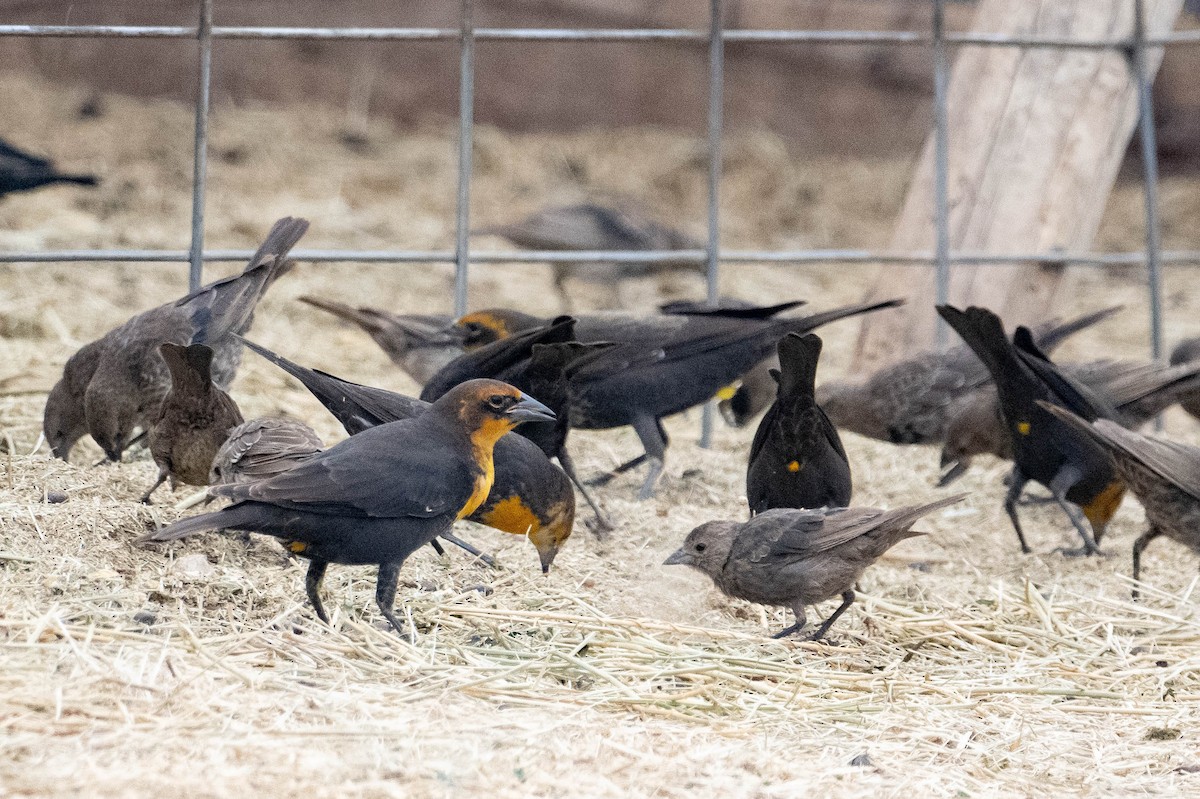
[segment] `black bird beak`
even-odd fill
[[[689,565],[693,562],[690,554],[681,548],[672,553],[663,563],[663,565]]]
[[[944,487],[952,483],[964,474],[970,466],[970,461],[948,459],[943,457],[941,463],[941,467],[943,471],[937,483],[937,487]]]
[[[522,394],[521,400],[507,410],[506,415],[517,422],[536,421],[554,421],[556,417],[555,413],[548,407],[532,397]]]

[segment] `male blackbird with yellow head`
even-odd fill
[[[797,622],[772,637],[780,638],[802,631],[806,622],[805,607],[841,594],[842,603],[807,640],[820,640],[855,599],[854,585],[868,566],[901,540],[924,534],[911,528],[921,516],[960,501],[965,493],[922,505],[886,510],[867,508],[770,509],[745,522],[711,521],[693,529],[679,549],[665,560],[664,565],[688,565],[708,575],[725,595],[762,604],[791,607]]]
[[[850,465],[836,428],[815,401],[814,390],[817,365],[822,345],[821,339],[812,333],[803,335],[789,334],[778,343],[780,369],[774,372],[778,385],[776,399],[762,419],[752,442],[747,471],[747,497],[752,515],[780,507],[800,508],[845,507],[850,504],[852,489]]]
[[[1062,408],[1042,403],[1044,410],[1086,435],[1109,454],[1118,473],[1146,510],[1147,530],[1134,542],[1132,554],[1133,580],[1140,581],[1141,555],[1150,541],[1162,535],[1188,547],[1196,554],[1200,554],[1200,448],[1128,430],[1110,420],[1100,419],[1089,422]],[[1132,598],[1138,599],[1139,593],[1135,585]]]
[[[570,483],[563,471],[552,464],[536,445],[519,435],[500,438],[494,449],[495,477],[492,489],[484,502],[467,516],[467,520],[527,538],[537,549],[543,573],[548,572],[562,546],[572,533],[575,513],[575,496]],[[325,406],[352,436],[379,425],[398,420],[416,418],[428,410],[430,403],[382,389],[353,383],[321,371],[303,367],[247,340],[245,345],[296,378]],[[478,556],[479,551],[445,532],[442,537]]]
[[[111,461],[118,461],[134,437],[134,428],[149,429],[170,386],[169,371],[157,348],[164,342],[181,345],[204,344],[213,348],[212,379],[221,390],[228,390],[241,361],[241,343],[234,335],[249,330],[257,304],[274,281],[292,268],[285,256],[309,228],[307,220],[287,218],[277,221],[242,273],[209,284],[177,301],[140,313],[83,348],[69,360],[62,379],[49,394],[44,420],[44,433],[56,457],[67,459],[72,446],[84,431],[89,432]]]
[[[165,343],[158,348],[171,374],[171,387],[163,401],[148,436],[151,455],[159,469],[158,478],[140,500],[149,505],[151,495],[167,478],[193,485],[207,485],[214,458],[226,440],[230,430],[244,422],[238,406],[228,394],[215,386],[211,378],[213,350],[202,343],[185,346]]]
[[[945,304],[936,310],[986,365],[998,392],[1000,409],[1013,446],[1014,466],[1004,504],[1024,552],[1030,552],[1017,516],[1017,502],[1027,481],[1033,480],[1046,487],[1069,518],[1083,541],[1083,549],[1065,552],[1070,555],[1099,554],[1098,543],[1124,495],[1125,488],[1107,455],[1088,437],[1060,421],[1036,403],[1041,399],[1067,408],[1089,420],[1115,415],[1115,411],[1096,395],[1057,369],[1035,345],[1028,328],[1018,327],[1010,343],[999,318],[986,308],[970,307],[964,311]],[[1093,531],[1089,534],[1069,502],[1081,508]]]
[[[651,497],[662,470],[668,439],[661,419],[703,403],[767,357],[775,348],[778,341],[789,333],[805,333],[832,321],[903,304],[901,299],[849,306],[803,317],[773,318],[775,314],[798,303],[767,308],[717,309],[647,318],[648,324],[624,322],[612,328],[609,340],[619,343],[578,369],[571,378],[571,425],[581,429],[604,429],[632,425],[646,453],[616,469],[601,482],[648,459],[650,466],[638,497],[643,500]],[[458,320],[467,331],[467,345],[511,335],[528,315],[497,311],[483,311]],[[580,340],[588,340],[580,319],[575,333]],[[639,331],[636,337],[626,338],[633,331]]]
[[[449,529],[454,521],[471,515],[488,497],[494,479],[493,446],[520,422],[553,419],[553,413],[540,402],[499,381],[477,380],[456,387],[418,417],[384,424],[362,431],[289,470],[260,482],[215,486],[211,493],[231,499],[233,504],[221,510],[179,521],[143,538],[149,541],[169,541],[200,532],[229,529],[269,534],[287,541],[289,550],[311,560],[306,580],[306,592],[320,620],[329,623],[318,592],[328,564],[379,565],[375,598],[381,612],[399,633],[403,627],[393,611],[399,571],[407,556]]]

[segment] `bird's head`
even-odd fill
[[[54,456],[65,461],[69,460],[69,454],[77,440],[88,431],[82,395],[73,395],[65,379],[60,381],[50,390],[45,408],[43,422],[43,431]]]
[[[508,384],[491,379],[476,379],[462,383],[449,391],[434,403],[433,408],[451,415],[468,431],[473,445],[492,447],[498,439],[524,421],[552,421],[556,418],[554,412],[542,403]]]
[[[488,309],[467,314],[454,322],[450,329],[461,339],[463,347],[468,351],[476,349],[524,330],[544,324],[544,320],[512,309]]]
[[[85,412],[88,431],[110,461],[119,462],[123,453],[133,438],[133,431],[137,423],[138,411],[134,388],[130,386],[126,391],[112,385],[98,374],[89,385],[85,395]]]
[[[713,521],[698,526],[689,533],[682,546],[666,559],[663,565],[688,565],[710,576],[719,575],[727,561],[740,524],[732,521]]]

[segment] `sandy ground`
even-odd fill
[[[718,429],[713,449],[696,447],[697,414],[671,420],[672,446],[658,498],[636,503],[639,475],[617,481],[599,494],[621,529],[601,543],[581,525],[546,578],[528,544],[478,527],[462,531],[501,559],[501,570],[421,552],[404,567],[401,596],[416,639],[406,642],[380,629],[372,605],[373,569],[333,568],[325,585],[334,629],[319,625],[303,602],[303,565],[285,559],[273,542],[208,535],[163,552],[131,547],[135,535],[177,517],[184,490],[149,508],[135,502],[156,471],[148,459],[92,469],[99,450],[84,441],[68,466],[32,450],[46,393],[73,350],[140,310],[179,296],[185,279],[179,265],[11,265],[0,268],[0,433],[12,442],[0,487],[0,795],[35,796],[374,796],[792,796],[1185,795],[1199,788],[1196,730],[1200,659],[1196,558],[1165,541],[1147,551],[1145,601],[1129,602],[1129,546],[1142,529],[1141,507],[1127,500],[1104,543],[1112,558],[1068,560],[1050,550],[1074,542],[1062,517],[1049,507],[1024,511],[1035,554],[1022,557],[1000,507],[1002,463],[984,463],[959,484],[971,497],[922,525],[932,535],[903,544],[864,577],[860,599],[824,646],[765,639],[790,621],[783,612],[724,599],[701,575],[658,566],[697,522],[744,516],[744,458],[753,430]],[[448,247],[453,238],[454,135],[443,125],[403,133],[371,124],[363,146],[346,147],[339,119],[317,108],[216,110],[207,244],[250,248],[279,215],[310,217],[306,247]],[[59,188],[0,201],[0,248],[186,247],[189,207],[190,109],[105,96],[100,118],[77,120],[83,91],[0,74],[0,106],[25,110],[0,122],[0,135],[105,175],[98,191]],[[700,232],[705,184],[702,143],[663,130],[625,130],[564,137],[516,136],[479,131],[472,213],[481,224],[501,221],[550,201],[596,196],[628,196],[664,219]],[[728,247],[882,246],[904,191],[909,163],[808,161],[768,134],[742,134],[731,140],[723,190],[723,236]],[[253,337],[289,357],[361,381],[410,392],[418,389],[362,334],[294,300],[305,292],[402,311],[449,310],[452,286],[448,266],[300,265],[262,304]],[[1123,317],[1065,347],[1064,358],[1144,355],[1146,311],[1136,274],[1074,269],[1073,312],[1124,301]],[[891,506],[935,497],[936,452],[891,447],[847,434],[859,505]],[[855,300],[866,282],[856,268],[753,266],[728,268],[722,290],[753,301],[806,298],[815,309]],[[250,354],[233,390],[247,417],[280,411],[306,419],[332,442],[341,431],[312,398]],[[555,311],[547,269],[535,266],[481,266],[471,280],[473,303]],[[1197,180],[1168,177],[1162,196],[1167,247],[1200,248]],[[1142,211],[1138,186],[1121,184],[1111,200],[1098,247],[1136,248]],[[584,472],[599,471],[638,451],[628,430],[574,434],[572,447]],[[1200,333],[1192,271],[1167,271],[1169,340]],[[622,287],[625,302],[646,309],[664,297],[703,295],[698,277],[676,276]],[[830,326],[821,378],[843,375],[855,327]],[[1167,432],[1198,443],[1197,423],[1174,411]],[[602,287],[576,282],[581,306],[604,299]],[[67,490],[67,503],[45,504],[48,490]]]

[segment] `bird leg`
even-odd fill
[[[647,460],[647,455],[643,454],[621,464],[610,471],[600,475],[588,481],[588,484],[594,487],[598,487],[606,485],[617,476],[641,465]]]
[[[824,637],[824,636],[840,616],[852,605],[856,598],[856,593],[852,590],[848,590],[842,593],[842,603],[825,621],[815,633],[805,638],[809,641],[817,641]]]
[[[1141,560],[1141,556],[1143,551],[1150,541],[1156,538],[1162,534],[1157,526],[1151,525],[1142,536],[1141,536],[1134,542],[1132,550],[1132,575],[1135,583],[1140,582]],[[1140,595],[1139,589],[1135,586],[1132,591],[1132,599],[1137,600]]]
[[[664,467],[664,462],[667,439],[660,419],[650,416],[637,416],[633,421],[633,427],[645,449],[649,465],[646,478],[638,495],[639,501],[645,501],[654,495],[655,487]]]
[[[615,528],[595,501],[589,494],[584,485],[578,477],[571,459],[564,445],[556,455],[557,459],[570,480],[577,487],[595,515],[595,525],[591,528],[598,538]]]
[[[1004,508],[1010,518],[1018,539],[1023,553],[1028,554],[1031,550],[1026,541],[1017,513],[1017,501],[1028,481],[1015,465],[1010,475],[1009,487],[1004,502]]]
[[[145,494],[141,497],[140,502],[147,505],[152,504],[150,498],[154,491],[168,479],[169,471],[166,467],[160,467],[158,477],[156,481]]]
[[[328,564],[328,560],[312,559],[306,575],[305,584],[306,594],[318,617],[327,626],[330,622],[320,597],[320,589]]]
[[[800,631],[806,625],[806,617],[804,603],[798,602],[792,607],[796,620],[794,624],[777,633],[772,636],[773,639],[780,639],[791,635]]]
[[[455,545],[477,558],[490,567],[495,568],[497,564],[494,558],[484,553],[467,542],[449,532],[442,533],[440,537],[450,543]],[[436,539],[430,542],[440,554],[444,554],[444,552],[438,543]]]
[[[396,616],[394,610],[394,604],[397,591],[398,579],[401,563],[380,563],[377,579],[376,592],[376,602],[381,612],[399,635],[404,636],[403,625]]]
[[[431,547],[433,548],[439,557],[444,557],[446,553],[444,549],[441,545],[439,541],[435,538],[429,542]]]
[[[1071,557],[1102,554],[1096,542],[1085,527],[1083,517],[1066,501],[1066,492],[1080,480],[1080,473],[1077,467],[1068,464],[1063,466],[1051,481],[1049,487],[1056,501],[1068,517],[1079,534],[1083,542],[1083,548],[1071,550],[1063,548],[1057,548],[1064,556]]]

